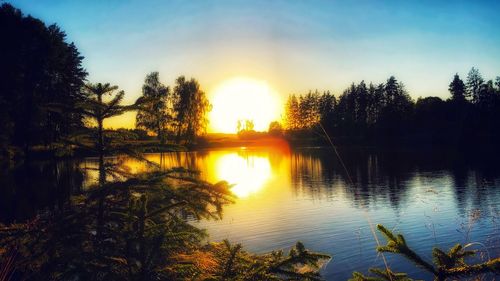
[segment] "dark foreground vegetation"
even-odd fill
[[[51,210],[42,212],[25,223],[0,225],[0,280],[320,280],[319,268],[331,257],[307,250],[300,241],[286,253],[281,250],[262,255],[257,255],[244,251],[241,245],[224,241],[220,243],[206,243],[206,233],[190,224],[190,220],[217,219],[222,216],[224,206],[231,203],[234,198],[226,181],[213,184],[199,180],[196,172],[178,168],[162,171],[142,157],[140,151],[126,142],[132,134],[148,138],[144,131],[108,130],[103,126],[107,119],[131,110],[138,111],[137,123],[140,128],[154,133],[161,145],[171,142],[190,144],[203,132],[206,124],[205,113],[210,107],[196,80],[179,77],[172,91],[159,83],[158,72],[147,75],[142,96],[132,105],[122,105],[124,92],[107,83],[85,83],[86,73],[81,64],[83,58],[74,45],[65,41],[65,34],[56,25],[48,26],[35,18],[23,16],[21,12],[8,4],[0,6],[0,38],[10,38],[0,46],[1,66],[0,80],[0,146],[4,154],[9,154],[13,148],[22,151],[28,162],[34,146],[44,146],[63,154],[78,148],[98,157],[98,166],[87,171],[97,175],[97,182],[87,190],[83,190]],[[434,249],[434,264],[426,261],[409,248],[403,236],[393,234],[380,225],[379,228],[388,240],[387,246],[378,247],[378,251],[400,254],[432,274],[438,280],[489,273],[500,273],[500,259],[491,259],[479,264],[470,265],[463,259],[476,253],[458,244],[448,252]],[[133,174],[105,157],[114,154],[125,154],[149,163],[151,172],[143,174]],[[412,280],[403,273],[397,273],[387,268],[371,270],[376,277],[367,277],[359,273],[353,273],[353,280]],[[395,79],[386,92],[394,94],[390,102],[408,108],[407,98],[401,99]],[[305,100],[299,103],[301,110],[318,108],[313,105],[307,106]],[[388,110],[385,116],[400,117],[401,112]],[[315,124],[318,120],[303,116],[309,124]],[[388,132],[397,133],[396,127],[389,127]],[[345,94],[339,105],[352,94]]]

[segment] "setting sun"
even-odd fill
[[[210,127],[213,132],[236,133],[238,120],[251,120],[254,124],[254,130],[259,131],[267,131],[270,122],[276,120],[280,120],[281,106],[280,96],[264,81],[247,78],[236,78],[226,81],[216,87],[211,96],[211,101],[213,108],[210,114]]]

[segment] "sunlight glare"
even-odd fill
[[[267,131],[270,121],[280,120],[281,106],[281,101],[279,96],[276,92],[272,90],[266,82],[247,78],[235,78],[224,82],[213,91],[211,102],[213,106],[209,119],[212,132],[231,133],[236,133],[238,120],[253,120],[255,131]]]
[[[271,177],[271,166],[268,159],[264,157],[254,156],[243,157],[237,153],[231,153],[218,158],[215,164],[217,176],[220,179],[224,179],[229,183],[235,185],[230,189],[237,197],[244,198],[261,190],[265,184]]]

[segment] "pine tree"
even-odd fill
[[[464,102],[466,99],[466,88],[464,83],[460,78],[458,74],[455,74],[453,80],[449,85],[449,91],[452,95],[451,100],[452,100],[456,102]]]
[[[473,67],[472,68],[469,72],[467,78],[467,97],[474,103],[478,103],[480,98],[480,94],[481,88],[484,82],[484,81],[478,69],[477,69]]]
[[[82,116],[72,111],[66,111],[52,110],[51,104],[65,104],[73,107],[80,99],[80,89],[83,84],[87,74],[82,65],[83,58],[73,43],[68,42],[66,35],[56,24],[48,25],[38,19],[28,15],[24,15],[20,10],[7,3],[1,2],[0,7],[0,38],[4,38],[0,47],[0,104],[1,118],[7,122],[5,130],[0,130],[0,138],[12,145],[23,148],[28,154],[31,146],[40,144],[48,146],[71,133],[82,125]]]
[[[285,105],[285,127],[289,130],[296,130],[300,128],[299,103],[296,95],[290,95],[288,98],[287,102]]]

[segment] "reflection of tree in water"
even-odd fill
[[[289,154],[289,152],[287,149],[286,153],[280,150],[274,150],[270,149],[272,150],[267,151],[266,155],[270,163],[271,168],[276,169],[278,169],[280,166],[284,158],[284,156]]]
[[[174,153],[161,153],[159,158],[163,160],[161,166],[163,170],[167,170],[174,167],[184,167],[191,170],[197,170],[199,167],[198,157],[197,157],[196,153],[188,152],[178,152]]]
[[[203,164],[203,160],[208,156],[207,152],[200,151],[198,152],[176,152],[160,153],[158,157],[159,157],[159,164],[162,170],[168,170],[172,168],[178,167],[182,167],[187,169],[192,170],[200,171]]]
[[[499,170],[492,160],[497,157],[474,156],[465,158],[460,154],[448,151],[431,151],[401,150],[395,151],[345,150],[339,151],[342,157],[354,184],[350,184],[347,176],[341,164],[332,151],[320,149],[309,149],[291,153],[291,169],[292,185],[296,192],[304,193],[317,199],[326,199],[334,197],[341,193],[351,200],[353,205],[358,207],[375,206],[379,204],[390,204],[391,208],[398,209],[408,201],[412,187],[409,183],[425,174],[439,172],[441,178],[449,175],[453,179],[451,183],[458,210],[462,215],[473,209],[478,209],[485,214],[489,214],[499,198],[500,175]]]
[[[39,162],[25,163],[22,165],[0,171],[0,222],[21,222],[34,216],[38,210],[47,209],[54,210],[61,209],[64,204],[69,204],[69,198],[70,194],[76,194],[81,191],[83,181],[84,177],[82,172],[75,161],[47,161]]]
[[[377,207],[377,205],[388,205],[395,209],[399,209],[413,199],[409,197],[415,187],[412,183],[421,180],[426,181],[434,177],[451,178],[442,186],[435,186],[451,191],[457,207],[457,212],[465,219],[472,210],[480,210],[482,216],[498,216],[498,203],[500,199],[500,170],[495,162],[498,158],[496,154],[477,154],[473,156],[445,151],[398,151],[342,150],[340,152],[355,185],[350,185],[343,168],[333,152],[327,149],[304,149],[290,153],[290,164],[291,182],[293,189],[297,194],[301,193],[318,200],[329,200],[340,195],[346,197],[355,207]],[[76,161],[36,162],[0,171],[0,221],[22,220],[35,214],[36,210],[48,207],[55,208],[67,203],[68,195],[78,193],[82,188],[82,183],[89,184],[92,170],[82,173],[77,166],[91,168],[92,160],[85,160],[83,165]],[[200,151],[196,152],[184,152],[166,153],[154,156],[151,160],[158,162],[164,170],[174,167],[186,167],[193,170],[207,171],[211,163],[209,159],[212,152]],[[247,159],[253,156],[267,158],[272,169],[278,169],[287,153],[279,151],[254,151],[238,150],[238,156]],[[207,175],[201,174],[202,180]]]
[[[473,210],[480,210],[481,214],[485,216],[497,216],[495,208],[500,200],[500,195],[498,190],[500,187],[500,170],[497,164],[498,155],[495,153],[490,154],[481,154],[472,156],[468,155],[455,158],[455,161],[451,172],[453,180],[454,193],[457,206],[462,217],[467,217],[469,212]]]
[[[408,173],[402,172],[403,166],[390,164],[393,160],[374,154],[362,152],[340,151],[353,184],[350,183],[348,177],[341,164],[333,152],[326,150],[304,150],[291,155],[291,163],[292,185],[297,191],[309,194],[318,199],[335,197],[340,192],[350,199],[355,206],[360,207],[377,204],[381,202],[389,202],[393,208],[398,208],[402,199],[406,196],[406,187],[405,183],[408,179]]]

